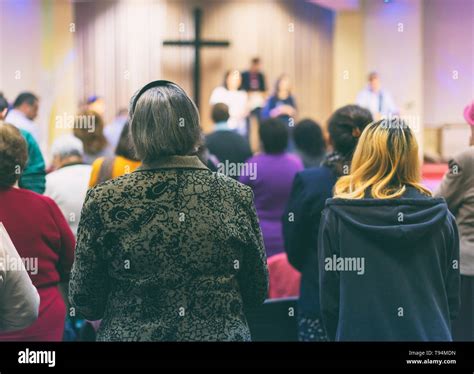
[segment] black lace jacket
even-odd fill
[[[260,229],[254,206],[251,189],[221,174],[211,172],[194,156],[171,156],[151,165],[143,166],[133,173],[103,183],[88,191],[79,226],[74,265],[70,282],[69,297],[76,314],[91,320],[102,319],[97,340],[108,341],[185,341],[250,340],[250,335],[244,310],[261,304],[267,295],[268,277],[265,253]]]

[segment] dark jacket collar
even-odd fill
[[[197,156],[165,156],[151,162],[144,163],[136,170],[139,171],[161,169],[198,169],[209,170],[201,161]]]

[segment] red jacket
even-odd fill
[[[27,190],[14,188],[0,189],[0,220],[4,225],[14,244],[20,256],[24,259],[28,259],[25,264],[33,283],[38,290],[41,300],[38,320],[26,329],[10,333],[0,334],[0,340],[36,340],[43,341],[52,340],[57,341],[62,340],[66,310],[64,302],[58,287],[59,283],[68,280],[74,257],[75,239],[62,213],[54,201],[49,198]]]

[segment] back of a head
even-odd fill
[[[278,94],[279,90],[280,92],[281,86],[283,81],[289,82],[289,76],[285,73],[283,73],[276,79],[274,87],[274,95]],[[291,91],[291,90],[288,86],[289,91]],[[291,92],[290,93],[291,95]]]
[[[373,121],[372,114],[366,109],[356,105],[347,105],[338,109],[333,113],[328,122],[328,130],[330,138],[335,150],[346,158],[350,158],[354,151],[361,133],[367,125]]]
[[[18,180],[20,175],[23,171],[26,164],[28,155],[26,142],[18,129],[12,125],[0,122],[0,188],[7,188],[13,186]]]
[[[13,104],[14,109],[19,107],[25,103],[29,105],[34,105],[37,100],[38,102],[38,97],[32,93],[30,92],[23,92],[18,95]]]
[[[198,110],[195,105],[182,88],[171,82],[158,81],[156,86],[152,86],[144,91],[140,90],[132,97],[130,105],[130,123],[132,138],[139,159],[145,162],[151,162],[163,156],[183,155],[189,155],[195,152],[201,139],[201,133]]]
[[[78,157],[82,158],[84,154],[84,147],[82,141],[75,136],[71,134],[66,134],[68,135],[63,135],[57,138],[52,144],[51,153],[53,157],[58,157],[62,160],[71,157]]]
[[[288,136],[289,138],[288,129],[286,123],[279,119],[273,118],[261,122],[259,128],[259,134],[263,147],[265,153],[270,154],[276,154],[283,153],[287,147],[288,143]]]
[[[230,117],[229,112],[229,108],[227,104],[223,103],[216,103],[212,108],[211,116],[214,123],[226,122],[229,118]]]
[[[86,102],[86,109],[93,111],[97,113],[102,116],[105,114],[105,102],[103,98],[101,96],[93,95],[88,98]]]
[[[84,110],[77,115],[75,121],[73,132],[73,134],[83,142],[84,152],[88,154],[96,154],[102,151],[108,144],[103,132],[104,128],[104,122],[101,116],[96,112],[89,110]]]
[[[417,140],[409,126],[399,118],[382,119],[367,126],[361,136],[353,157],[351,167],[351,174],[340,178],[335,186],[335,197],[354,199],[364,198],[369,191],[373,198],[382,199],[401,197],[408,186],[414,187],[426,196],[432,194],[420,184],[420,166]]]
[[[259,57],[255,57],[251,59],[251,70],[255,70],[259,69],[261,61]]]
[[[311,156],[320,156],[324,154],[326,146],[322,130],[318,123],[310,119],[304,119],[298,123],[295,127],[293,131],[293,136],[296,147],[301,151]]]
[[[367,77],[368,82],[372,82],[374,80],[379,78],[379,74],[375,71],[373,71],[369,73]]]

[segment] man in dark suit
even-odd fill
[[[242,72],[242,81],[240,89],[244,90],[248,93],[249,101],[249,105],[252,113],[258,115],[260,108],[264,106],[266,86],[264,74],[261,71],[261,61],[257,56],[251,60],[250,70]]]
[[[253,92],[258,91],[262,92],[266,91],[265,78],[262,72],[260,71],[261,67],[261,63],[260,58],[256,57],[251,60],[250,70],[242,72],[242,81],[240,89],[244,90],[248,92]]]

